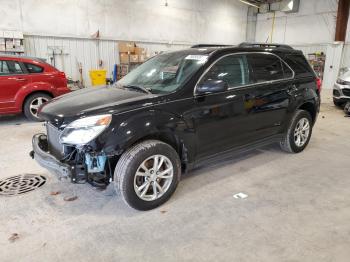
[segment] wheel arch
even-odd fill
[[[313,123],[315,123],[317,114],[317,109],[315,103],[311,102],[306,102],[302,104],[298,107],[298,109],[307,111],[311,115]]]
[[[49,95],[52,99],[54,96],[50,91],[44,90],[37,90],[27,94],[24,98],[22,102],[21,107],[22,113],[24,110],[24,106],[27,101],[32,95],[39,94],[39,93]]]
[[[183,140],[182,140],[177,136],[175,134],[171,134],[166,132],[157,132],[155,133],[151,133],[134,140],[133,142],[128,145],[128,147],[130,147],[147,140],[158,140],[167,144],[171,146],[178,154],[181,161],[183,171],[187,169],[188,161],[188,150]]]

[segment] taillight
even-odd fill
[[[316,78],[316,81],[317,89],[319,93],[319,95],[321,91],[322,81],[320,78]]]

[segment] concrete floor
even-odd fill
[[[140,212],[127,208],[111,188],[101,192],[86,185],[73,185],[67,182],[61,182],[37,165],[28,155],[31,148],[31,135],[44,129],[41,124],[28,122],[21,117],[6,117],[0,119],[0,179],[23,173],[43,174],[49,178],[47,184],[34,192],[14,197],[0,197],[0,261],[190,261],[330,261],[349,261],[350,253],[350,159],[350,119],[343,116],[343,112],[333,106],[328,95],[324,101],[310,144],[303,153],[294,155],[281,152],[277,146],[268,147],[194,171],[183,178],[171,200],[160,208],[147,212]],[[247,199],[236,199],[232,196],[240,191],[249,195]],[[78,199],[71,202],[64,202],[63,197],[76,194]],[[15,232],[20,237],[12,243],[7,239]],[[49,195],[53,191],[62,191],[58,196]]]

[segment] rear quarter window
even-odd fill
[[[292,68],[295,73],[295,76],[298,77],[307,77],[314,76],[313,70],[311,68],[307,61],[303,55],[287,55],[284,59],[285,62]]]
[[[29,63],[24,63],[24,64],[26,68],[29,73],[42,73],[44,70],[44,68],[40,66]]]

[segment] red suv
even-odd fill
[[[32,120],[39,121],[37,114],[38,108],[44,103],[57,96],[70,92],[70,90],[67,86],[67,80],[65,74],[52,66],[39,59],[35,58],[8,56],[0,56],[0,114],[14,114],[23,112],[28,119]]]

